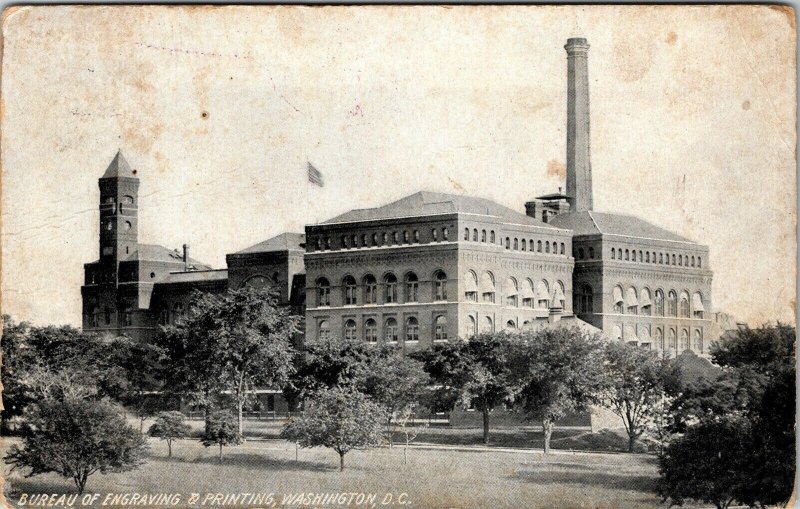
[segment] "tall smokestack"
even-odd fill
[[[588,69],[588,53],[589,45],[585,38],[570,38],[564,46],[567,52],[568,70],[567,134],[567,166],[566,191],[571,211],[583,211],[592,210],[593,205],[591,167],[590,154],[590,125]]]
[[[187,244],[183,244],[183,255],[184,267],[184,271],[188,271],[190,266],[189,261],[189,245]]]

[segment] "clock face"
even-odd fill
[[[245,286],[256,289],[261,289],[266,287],[270,284],[266,277],[259,275],[255,276],[251,277],[245,281]]]

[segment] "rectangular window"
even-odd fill
[[[473,302],[477,302],[477,292],[465,292],[465,300]]]
[[[418,282],[414,281],[415,282],[406,282],[406,302],[417,302],[418,298]]]

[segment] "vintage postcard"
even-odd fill
[[[790,7],[758,5],[654,6],[101,6],[16,6],[3,11],[0,143],[2,171],[2,503],[5,507],[186,508],[613,508],[792,506],[795,482],[796,188],[796,14]]]

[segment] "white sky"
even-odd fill
[[[140,242],[176,247],[189,242],[193,257],[223,268],[225,254],[353,208],[376,206],[422,189],[483,196],[524,212],[524,201],[563,185],[558,173],[565,159],[566,55],[563,46],[568,37],[587,37],[591,46],[589,55],[594,193],[596,210],[631,213],[710,246],[714,306],[751,322],[780,319],[794,323],[795,273],[795,34],[786,13],[764,6],[660,7],[311,7],[24,7],[5,13],[2,76],[2,312],[38,323],[80,323],[82,264],[98,258],[98,180],[119,147],[140,176]],[[309,160],[325,174],[325,188],[308,186],[304,166]]]

